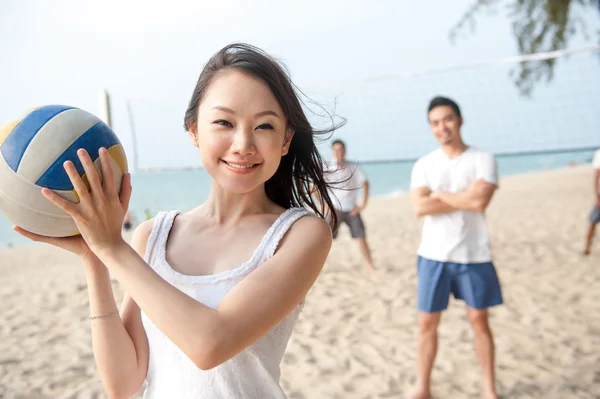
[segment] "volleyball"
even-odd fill
[[[85,184],[89,186],[83,167],[77,156],[77,151],[82,148],[87,150],[97,169],[100,173],[99,149],[103,147],[109,151],[116,187],[120,190],[122,178],[127,171],[127,159],[123,148],[118,138],[108,125],[94,115],[78,108],[60,105],[48,105],[30,110],[22,117],[0,127],[0,211],[14,224],[28,231],[41,235],[53,237],[64,237],[78,234],[78,229],[70,216],[43,196],[41,190],[48,187],[62,197],[74,203],[80,202],[63,165],[68,159],[74,163]]]

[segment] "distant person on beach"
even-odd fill
[[[92,189],[89,193],[72,162],[64,165],[81,201],[77,204],[67,201],[50,190],[43,190],[46,197],[73,217],[82,235],[65,238],[43,237],[18,229],[26,237],[56,245],[82,257],[88,288],[93,352],[102,384],[109,398],[132,398],[143,386],[145,399],[241,398],[284,399],[286,395],[280,383],[280,363],[307,295],[321,271],[332,244],[332,227],[338,224],[334,215],[328,223],[322,210],[332,206],[315,137],[322,132],[312,128],[294,86],[284,68],[262,50],[246,44],[231,44],[218,51],[206,64],[197,81],[183,119],[192,145],[198,148],[204,168],[212,176],[211,189],[206,201],[189,211],[158,212],[154,218],[137,226],[130,245],[122,238],[121,229],[132,191],[130,174],[125,174],[119,195],[115,186],[109,155],[106,149],[100,149],[102,183],[90,157],[83,149],[78,154]],[[113,273],[125,293],[119,313],[108,274]],[[319,202],[313,199],[310,184],[319,195]]]
[[[584,255],[589,255],[591,251],[591,247],[597,223],[600,223],[600,148],[595,153],[592,162],[592,166],[594,170],[593,185],[595,203],[589,217],[589,225],[586,238],[586,242],[584,250]]]
[[[410,399],[431,398],[430,379],[438,344],[437,331],[442,312],[447,308],[450,294],[466,302],[468,318],[474,331],[475,347],[483,370],[483,390],[485,399],[497,399],[494,372],[494,343],[488,320],[488,308],[502,303],[501,288],[493,263],[484,213],[498,185],[496,162],[491,154],[466,145],[461,138],[461,128],[463,121],[459,107],[453,100],[443,97],[437,97],[431,100],[428,109],[428,119],[431,130],[441,147],[418,160],[413,167],[411,181],[411,198],[416,215],[424,218],[423,232],[417,260],[418,288],[419,331],[416,387]]]
[[[135,226],[134,225],[135,222],[133,217],[131,211],[127,211],[124,217],[123,226],[123,230],[128,231],[132,230]]]
[[[152,214],[150,210],[146,208],[144,212],[145,216],[145,218],[146,220],[150,220],[152,218]]]
[[[366,230],[361,215],[367,204],[369,196],[369,183],[363,171],[357,163],[346,159],[346,147],[344,142],[340,140],[334,140],[332,144],[332,159],[327,166],[325,176],[330,185],[329,192],[334,204],[334,211],[340,224],[345,223],[349,227],[352,238],[357,242],[364,260],[367,266],[371,271],[375,270],[370,249],[366,237]],[[362,190],[362,199],[359,205],[357,199],[358,190]],[[337,228],[333,233],[333,239],[337,237]]]

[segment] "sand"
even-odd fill
[[[496,266],[503,288],[505,304],[491,310],[491,323],[496,339],[498,392],[504,398],[600,398],[600,237],[590,257],[580,255],[592,200],[592,170],[587,165],[565,169],[506,177],[487,212]],[[415,354],[417,333],[415,252],[420,238],[421,222],[411,214],[408,198],[372,199],[364,216],[378,271],[371,274],[361,263],[358,249],[344,229],[335,243],[322,274],[308,296],[306,305],[288,347],[282,366],[282,384],[290,398],[402,398],[414,383]],[[85,279],[77,257],[43,245],[9,248],[0,252],[0,398],[105,398],[95,368],[91,347]],[[449,309],[444,313],[439,332],[440,344],[433,376],[434,398],[479,398],[480,371],[463,302],[451,301]],[[122,293],[116,281],[113,288],[120,299]]]

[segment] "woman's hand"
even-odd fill
[[[101,263],[94,253],[90,249],[84,240],[80,235],[69,237],[60,238],[58,237],[48,237],[32,233],[14,225],[13,230],[25,237],[33,241],[46,243],[66,250],[73,253],[82,259],[85,264],[90,263],[92,264]]]
[[[78,156],[82,164],[90,186],[89,192],[72,161],[65,162],[64,168],[69,177],[80,200],[77,204],[64,199],[49,189],[45,188],[41,191],[45,197],[72,217],[82,237],[56,238],[44,237],[27,232],[19,228],[14,229],[19,233],[35,241],[45,242],[65,249],[74,253],[83,258],[88,258],[92,256],[91,252],[96,256],[126,243],[123,239],[121,234],[122,224],[128,207],[132,189],[130,180],[130,176],[127,172],[123,177],[120,195],[117,191],[109,154],[105,148],[101,148],[99,153],[102,175],[102,183],[99,174],[89,154],[83,149],[78,150]]]

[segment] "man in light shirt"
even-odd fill
[[[330,185],[329,194],[334,204],[339,223],[345,223],[349,227],[352,238],[358,243],[362,255],[367,265],[371,271],[375,270],[369,247],[366,238],[366,233],[364,224],[360,214],[365,209],[369,195],[369,184],[364,173],[357,163],[346,159],[346,150],[345,143],[339,139],[332,142],[332,159],[326,168],[325,178]],[[362,201],[359,206],[357,199],[357,194],[361,187],[363,192],[362,197]],[[336,238],[338,229],[334,230],[333,237]]]
[[[491,154],[466,145],[461,138],[461,128],[463,121],[459,107],[452,99],[437,96],[430,103],[428,109],[428,120],[433,134],[442,147],[419,159],[414,166],[411,179],[411,198],[416,216],[425,218],[417,264],[418,286],[419,332],[416,387],[410,399],[427,399],[431,397],[430,378],[437,350],[437,331],[442,312],[447,308],[451,292],[458,299],[465,301],[469,320],[474,332],[475,348],[481,364],[483,373],[483,394],[486,399],[496,399],[494,368],[494,343],[488,320],[488,308],[502,303],[501,287],[493,264],[484,212],[498,186],[496,162]]]
[[[595,233],[596,224],[600,223],[600,148],[595,153],[592,162],[592,166],[594,170],[593,186],[594,198],[595,202],[592,211],[589,216],[589,225],[586,238],[586,242],[584,250],[584,255],[589,255],[591,250],[592,241]]]

